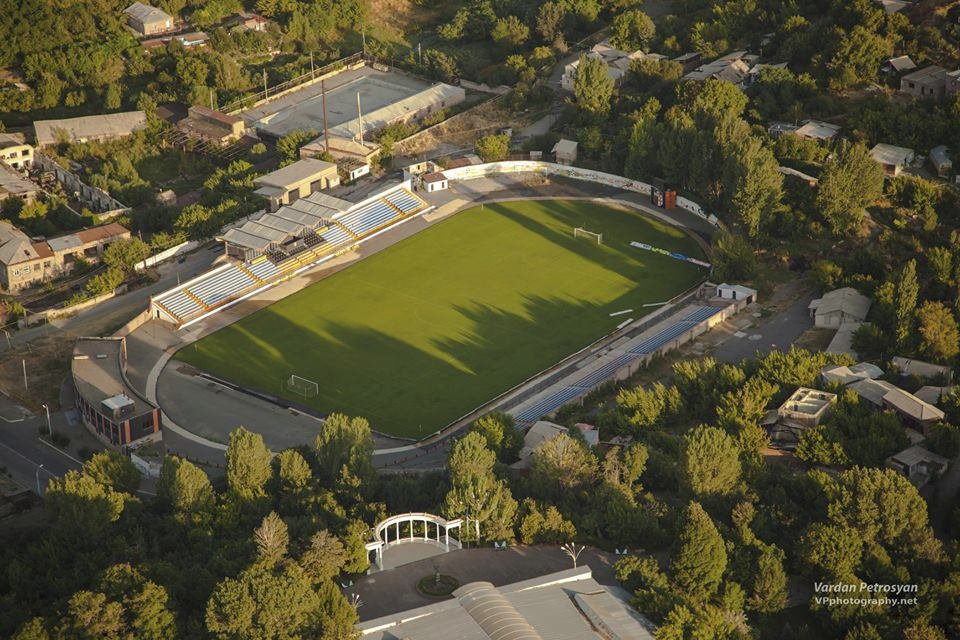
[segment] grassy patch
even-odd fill
[[[176,357],[194,366],[246,385],[304,402],[321,411],[366,416],[376,430],[408,437],[426,436],[502,392],[611,331],[623,320],[647,314],[644,304],[664,301],[699,281],[703,271],[696,266],[628,246],[634,240],[701,257],[699,246],[681,231],[636,213],[578,201],[551,200],[496,204],[465,211],[262,310],[182,350]],[[283,390],[283,381],[294,373],[319,384],[319,395],[305,399]],[[572,229],[578,225],[604,234],[604,244],[573,236]],[[630,313],[611,317],[609,313],[627,309]]]

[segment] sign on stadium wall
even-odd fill
[[[522,160],[497,162],[465,166],[443,171],[449,180],[467,180],[499,173],[509,173],[530,172],[553,175],[592,182],[647,195],[652,192],[652,185],[647,183],[612,174],[576,167],[547,162]],[[700,205],[686,198],[677,196],[677,206],[694,214],[715,226],[719,225],[718,220],[713,214],[706,214]]]

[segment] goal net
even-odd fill
[[[304,397],[317,397],[319,388],[317,383],[311,380],[293,374],[292,373],[286,382],[287,389],[296,393]]]
[[[592,232],[583,228],[578,227],[574,229],[574,237],[586,237],[595,240],[598,245],[602,244],[603,240],[603,233]]]

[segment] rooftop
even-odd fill
[[[255,179],[253,184],[285,188],[316,178],[321,175],[332,172],[337,173],[336,164],[313,158],[305,158]]]
[[[154,410],[153,405],[142,399],[125,381],[122,369],[122,357],[125,347],[123,338],[104,338],[84,337],[78,339],[74,348],[71,369],[77,392],[93,406],[99,406],[102,401],[119,395],[128,396],[134,403],[134,416],[138,416]]]
[[[361,635],[365,640],[447,640],[453,638],[463,640],[652,640],[644,619],[624,602],[594,580],[589,567],[579,567],[500,587],[487,582],[471,582],[454,591],[454,598],[359,624]]]
[[[37,144],[41,146],[58,143],[58,134],[62,134],[67,140],[74,141],[126,136],[146,127],[146,114],[142,111],[133,111],[110,114],[95,115],[64,119],[35,121],[34,126]]]

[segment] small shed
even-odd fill
[[[576,161],[577,155],[577,148],[578,144],[575,140],[561,139],[553,147],[552,152],[555,156],[556,162],[560,164],[569,165]]]
[[[449,188],[448,180],[444,173],[440,172],[433,172],[423,175],[422,180],[426,192],[430,193],[445,190]]]
[[[945,178],[950,176],[952,172],[952,161],[948,149],[945,145],[939,145],[930,150],[929,158],[938,175]]]
[[[911,149],[883,143],[878,143],[869,152],[872,159],[881,165],[886,176],[896,176],[900,174],[904,168],[910,164],[914,158],[914,151]]]
[[[738,300],[746,300],[750,303],[757,301],[757,290],[745,286],[733,284],[723,283],[717,286],[716,292],[716,296],[723,299]]]

